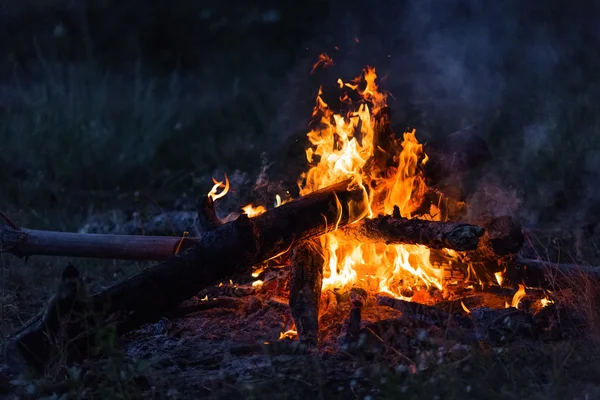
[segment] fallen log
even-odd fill
[[[90,309],[100,321],[114,321],[121,333],[135,328],[146,322],[156,320],[185,300],[189,299],[201,289],[236,272],[249,271],[252,267],[289,250],[292,245],[298,241],[323,234],[354,221],[350,210],[356,211],[364,201],[364,190],[350,186],[349,180],[302,197],[251,219],[245,214],[234,221],[203,232],[200,240],[193,246],[165,262],[157,264],[122,282],[95,294],[89,298]],[[38,324],[43,317],[39,316],[14,335],[13,342],[20,343],[27,337],[42,338],[45,327]],[[35,348],[37,341],[32,340],[27,347]],[[49,359],[42,359],[39,363],[44,364]]]
[[[301,240],[321,235],[335,229],[335,220],[341,227],[354,221],[350,215],[348,204],[360,204],[363,200],[363,192],[359,189],[349,188],[349,182],[345,181],[287,203],[253,218],[243,214],[236,220],[202,232],[200,239],[191,247],[167,261],[152,267],[125,281],[93,296],[95,304],[106,306],[105,313],[126,310],[134,311],[144,321],[160,316],[165,309],[172,307],[192,296],[204,287],[233,274],[243,271],[250,271],[251,267],[288,251],[293,244]]]
[[[122,235],[110,234],[85,234],[70,232],[61,232],[20,228],[16,229],[7,225],[0,228],[0,251],[11,253],[20,257],[25,257],[36,255],[75,257],[85,257],[105,259],[140,260],[164,261],[175,255],[177,249],[184,250],[199,242],[198,238],[159,236]]]

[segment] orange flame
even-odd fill
[[[414,130],[404,133],[402,141],[396,140],[394,144],[401,149],[398,154],[393,154],[395,166],[384,171],[377,171],[369,165],[376,150],[375,126],[378,114],[386,108],[387,94],[380,91],[376,82],[376,68],[368,67],[350,84],[338,79],[338,87],[357,91],[363,100],[344,116],[332,111],[322,97],[322,89],[318,94],[312,116],[319,125],[307,134],[311,147],[306,150],[306,156],[312,167],[299,178],[300,195],[304,195],[347,179],[364,191],[363,203],[349,205],[351,219],[372,218],[381,214],[391,214],[397,206],[402,217],[409,218],[419,204],[426,187],[419,167],[427,161],[427,157],[418,141]],[[321,237],[326,254],[324,287],[335,287],[364,284],[370,288],[374,282],[378,291],[402,298],[400,291],[402,287],[422,283],[442,289],[442,271],[432,266],[429,259],[430,251],[427,247],[418,245],[393,245],[362,243],[344,237],[335,231]],[[343,100],[349,102],[348,96],[342,96]],[[439,220],[439,214],[430,218]]]
[[[278,340],[289,339],[296,339],[298,336],[297,331],[291,329],[285,332],[280,332],[280,336],[279,336]]]
[[[525,286],[521,284],[519,284],[519,288],[517,292],[514,295],[512,300],[511,305],[514,308],[518,308],[519,304],[521,300],[526,294],[525,290]]]
[[[214,185],[207,195],[209,197],[214,201],[224,196],[228,193],[230,185],[227,175],[225,173],[225,183],[218,181],[217,181],[213,177],[213,181]],[[221,191],[222,192],[217,194],[217,190],[222,187],[225,188]]]
[[[317,68],[321,67],[325,68],[333,66],[333,60],[327,54],[323,53],[321,54],[320,54],[318,59],[316,63],[313,66],[311,70],[311,74],[314,73]]]

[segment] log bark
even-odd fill
[[[310,346],[316,346],[318,343],[318,316],[322,285],[324,260],[325,261],[322,247],[318,238],[306,240],[298,244],[292,249],[290,262],[291,266],[290,285],[289,303],[291,314],[295,322],[299,339]]]
[[[0,228],[0,251],[11,253],[17,256],[22,257],[37,255],[75,257],[83,257],[108,259],[165,261],[172,257],[178,248],[181,252],[199,242],[199,238],[158,236],[121,235],[111,234],[85,234],[70,232],[61,232],[21,228],[17,229],[6,225]]]

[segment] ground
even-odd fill
[[[598,158],[598,59],[589,49],[597,45],[596,12],[557,1],[540,4],[479,7],[478,3],[437,5],[408,1],[399,5],[381,4],[365,9],[363,4],[307,2],[305,8],[266,1],[254,6],[242,1],[224,6],[184,1],[175,6],[156,1],[145,3],[107,1],[84,7],[78,2],[54,1],[41,5],[0,1],[3,58],[0,63],[0,209],[23,227],[77,232],[95,215],[118,212],[143,218],[167,210],[191,210],[196,198],[211,186],[211,178],[227,172],[236,186],[226,211],[238,204],[256,200],[255,183],[265,165],[271,186],[295,192],[295,180],[304,167],[305,130],[319,85],[334,84],[338,77],[352,78],[368,63],[378,67],[384,88],[391,91],[394,125],[417,128],[417,137],[426,140],[477,123],[494,151],[495,161],[470,175],[463,188],[477,212],[512,213],[530,228],[552,229],[554,233],[535,237],[537,256],[571,262],[597,263]],[[500,347],[473,345],[465,359],[452,360],[412,375],[388,358],[368,358],[327,348],[304,355],[252,345],[276,339],[282,325],[276,314],[266,316],[265,327],[245,323],[255,318],[231,311],[201,310],[185,316],[158,321],[127,337],[106,341],[108,357],[78,366],[59,368],[40,380],[14,376],[0,366],[0,389],[37,395],[37,391],[71,393],[87,386],[84,397],[129,398],[191,398],[194,391],[210,398],[316,397],[393,398],[598,398],[597,308],[586,307],[585,335],[558,341],[520,341]],[[92,291],[119,281],[147,267],[148,263],[31,257],[23,260],[1,253],[0,334],[3,340],[37,314],[54,290],[63,267],[70,261],[81,271]],[[311,66],[322,51],[333,55],[335,66],[311,75]],[[595,293],[589,282],[577,291],[582,305],[594,305]],[[228,327],[228,332],[215,332],[214,319]],[[565,26],[564,15],[582,23]]]

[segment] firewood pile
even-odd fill
[[[467,224],[464,220],[466,206],[462,198],[447,195],[441,184],[447,177],[463,174],[492,158],[476,127],[470,127],[417,148],[411,177],[423,178],[421,186],[411,180],[408,191],[419,189],[419,202],[412,201],[409,217],[401,204],[394,204],[385,212],[369,215],[377,201],[383,203],[395,189],[378,191],[380,181],[390,181],[390,172],[410,143],[401,143],[392,128],[389,107],[375,107],[372,120],[374,149],[361,171],[368,171],[361,181],[349,175],[308,191],[294,199],[261,213],[240,212],[218,219],[216,209],[221,195],[215,191],[226,184],[219,182],[197,202],[196,213],[183,215],[176,230],[192,232],[182,236],[165,236],[52,232],[21,228],[7,216],[0,232],[0,250],[22,257],[40,255],[148,260],[159,262],[131,278],[90,295],[78,271],[72,266],[65,267],[58,290],[43,311],[10,339],[14,362],[40,373],[51,363],[59,342],[67,343],[70,363],[93,356],[97,330],[110,324],[122,336],[166,318],[174,319],[189,315],[202,315],[207,336],[224,335],[241,338],[250,325],[260,328],[259,343],[248,344],[242,339],[235,351],[250,352],[267,347],[272,352],[308,352],[326,348],[373,357],[377,353],[415,373],[432,367],[441,356],[458,361],[467,356],[466,348],[474,342],[505,343],[520,338],[555,339],[565,334],[556,316],[558,286],[582,275],[592,279],[600,278],[596,270],[523,258],[520,254],[526,235],[518,221],[510,216],[485,217]],[[383,287],[377,273],[368,272],[337,286],[331,283],[331,233],[341,242],[378,246],[409,246],[427,250],[427,261],[439,279],[424,276],[413,260],[416,277],[410,283],[396,280],[397,290]],[[376,265],[372,268],[399,268],[394,265]],[[380,99],[363,97],[375,105]],[[187,224],[193,219],[193,231]]]

